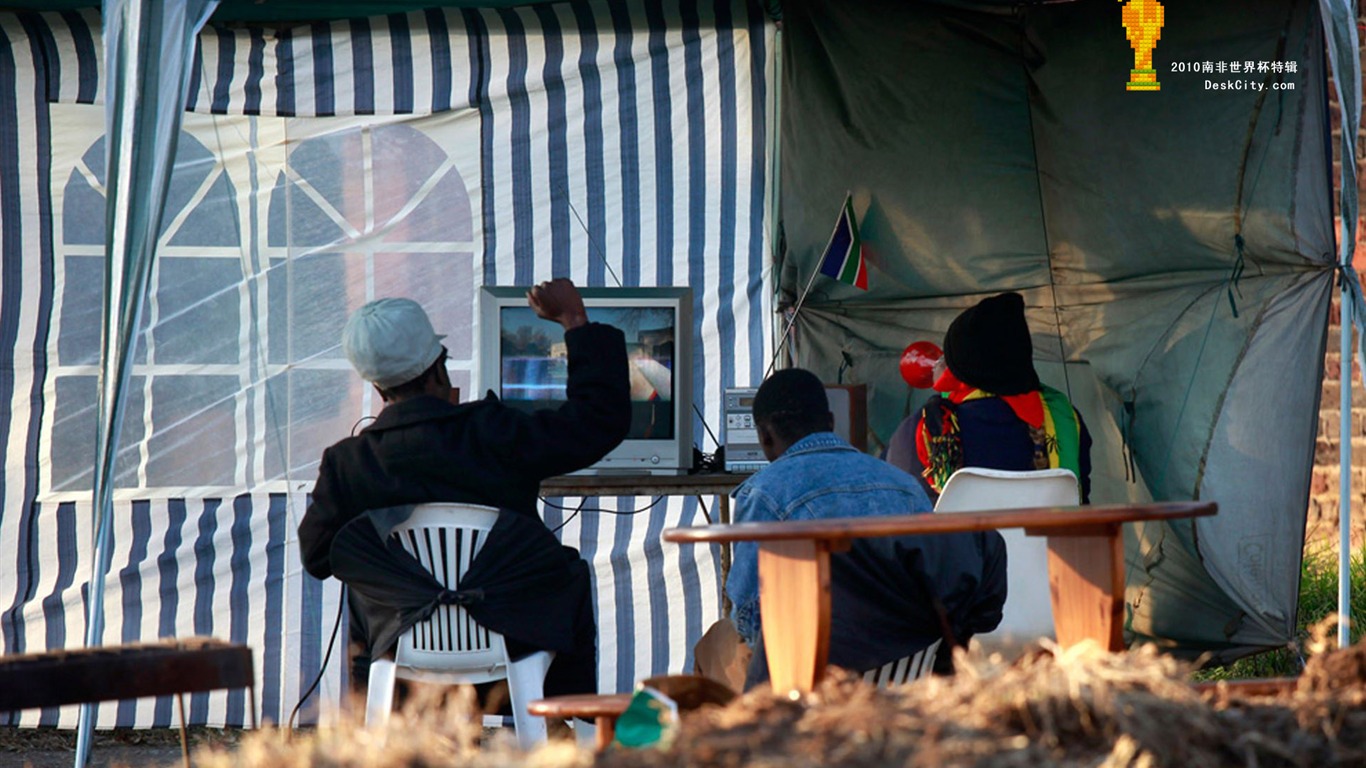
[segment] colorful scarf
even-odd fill
[[[1028,426],[1034,447],[1033,468],[1065,468],[1080,476],[1080,426],[1074,410],[1064,394],[1043,384],[1040,389],[1016,395],[997,396],[958,381],[947,371],[934,385],[942,396],[926,404],[916,434],[917,453],[923,467],[922,475],[937,494],[953,473],[964,465],[961,434],[956,415],[956,406],[968,401],[997,397],[1006,403],[1018,418]]]

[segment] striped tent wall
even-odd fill
[[[583,286],[689,285],[694,289],[696,443],[713,450],[704,424],[717,429],[722,388],[759,381],[771,347],[765,256],[770,246],[767,165],[772,124],[773,28],[760,9],[736,2],[637,5],[601,2],[498,10],[424,12],[280,29],[206,29],[199,38],[188,106],[194,113],[267,117],[364,117],[419,121],[440,113],[474,111],[481,138],[477,196],[482,235],[474,277],[478,284],[521,284],[566,274]],[[44,494],[45,409],[51,409],[50,359],[55,343],[53,243],[51,145],[63,128],[53,104],[101,104],[104,86],[98,13],[0,14],[0,336],[14,355],[0,369],[1,422],[8,446],[0,489],[0,556],[18,565],[0,574],[0,635],[5,653],[80,646],[92,544],[89,495]],[[107,583],[105,643],[205,634],[251,644],[256,661],[259,714],[282,723],[319,673],[341,602],[339,585],[306,577],[299,564],[296,533],[311,482],[269,482],[258,478],[233,492],[145,487],[117,491],[113,564]],[[629,690],[644,675],[689,670],[692,645],[720,611],[716,552],[661,543],[664,528],[706,521],[712,499],[548,499],[544,520],[595,567],[601,691]],[[98,726],[162,726],[174,721],[170,698],[102,704]],[[189,713],[194,723],[240,725],[249,721],[245,692],[194,695]],[[342,637],[303,718],[340,697],[345,687]],[[8,715],[11,724],[74,726],[75,707]]]

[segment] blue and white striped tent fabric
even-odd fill
[[[202,634],[250,644],[255,652],[260,715],[282,722],[319,671],[340,602],[338,584],[310,579],[300,569],[296,536],[321,451],[378,406],[340,357],[336,338],[346,313],[372,297],[405,293],[423,302],[448,336],[453,380],[467,393],[480,380],[472,327],[477,286],[521,284],[566,274],[582,285],[688,285],[694,291],[694,398],[707,425],[718,425],[722,388],[758,382],[772,348],[766,255],[770,248],[773,26],[756,7],[724,0],[711,4],[564,3],[507,10],[432,11],[286,28],[208,28],[201,34],[141,344],[117,470],[113,564],[107,583],[105,643]],[[0,490],[0,558],[16,565],[0,573],[0,651],[11,653],[81,646],[92,551],[90,492],[103,235],[102,46],[97,13],[0,14],[0,301],[0,432],[8,439]],[[601,690],[629,690],[641,676],[689,669],[692,644],[719,613],[719,573],[714,551],[662,544],[663,528],[704,521],[698,499],[620,499],[547,501],[544,519],[593,564],[596,573]],[[170,699],[101,704],[99,727],[168,725],[173,717]],[[241,691],[192,696],[191,722],[237,725],[250,721]],[[8,714],[9,723],[74,726],[76,709]],[[320,699],[334,702],[343,691],[342,637],[322,680]],[[711,449],[700,422],[693,427],[700,446]]]

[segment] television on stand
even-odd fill
[[[580,288],[590,321],[618,327],[625,335],[630,376],[632,420],[626,439],[599,462],[576,474],[686,474],[692,467],[692,294],[690,288],[630,288]],[[480,294],[478,392],[493,391],[505,404],[529,412],[545,408],[554,408],[566,402],[567,360],[561,325],[539,318],[527,304],[525,287],[484,287]]]

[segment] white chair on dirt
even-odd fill
[[[1026,537],[1021,529],[1001,530],[1007,549],[1007,599],[1003,609],[1003,619],[995,631],[975,636],[984,649],[1010,651],[1043,637],[1054,638],[1046,540],[1040,537]],[[945,484],[933,511],[943,513],[1055,506],[1073,506],[1080,503],[1080,488],[1075,474],[1066,469],[1014,471],[967,467],[955,471]]]
[[[515,662],[508,659],[503,636],[479,625],[461,605],[439,605],[429,618],[417,624],[399,638],[394,659],[374,660],[371,665],[366,706],[366,726],[385,724],[392,710],[396,679],[449,684],[481,684],[507,678],[517,741],[525,749],[547,740],[546,720],[528,714],[527,704],[542,697],[545,676],[554,654],[540,651]],[[460,580],[481,549],[499,514],[495,508],[467,504],[433,503],[416,506],[408,520],[394,528],[392,536],[449,590],[458,590]]]

